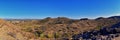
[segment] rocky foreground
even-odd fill
[[[73,40],[79,40],[79,39],[83,40],[84,39],[84,40],[115,40],[115,38],[119,37],[120,36],[120,23],[117,23],[117,24],[113,25],[111,27],[104,27],[99,30],[91,30],[91,31],[87,31],[80,34],[78,34],[73,36]],[[116,40],[117,40],[117,39]]]
[[[72,40],[120,40],[120,22],[115,24],[113,25],[112,25],[109,27],[103,27],[98,30],[94,30],[86,31],[82,33],[75,35],[72,37]],[[119,16],[118,18],[120,18]],[[113,17],[112,16],[112,18],[113,18]],[[120,21],[120,20],[119,19],[119,21]]]

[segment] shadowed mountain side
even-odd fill
[[[85,39],[86,40],[90,39],[93,40],[112,40],[117,37],[119,37],[120,33],[120,22],[116,24],[115,24],[110,27],[104,27],[99,30],[94,30],[86,31],[84,32],[73,36],[73,40]]]

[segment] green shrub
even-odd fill
[[[42,34],[40,34],[40,38],[46,38],[46,34],[45,36],[42,32]]]
[[[98,26],[94,29],[100,30],[102,27],[103,26]]]
[[[54,36],[55,35],[51,34],[46,35],[49,37],[47,38],[54,38]]]
[[[35,31],[34,34],[38,37],[42,36],[40,35],[43,34],[43,31],[37,30],[39,31]]]
[[[54,36],[54,38],[59,38],[60,36],[60,34],[59,33],[55,33]]]

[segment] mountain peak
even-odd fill
[[[113,16],[111,17],[108,18],[119,18],[120,20],[120,16]]]

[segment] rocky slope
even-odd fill
[[[19,27],[16,26],[5,21],[1,19],[0,20],[0,40],[27,40],[35,38],[34,37],[34,35],[30,33],[22,31]]]
[[[118,24],[115,24],[110,27],[104,27],[99,30],[94,30],[86,31],[84,32],[73,36],[73,40],[83,39],[88,40],[88,39],[91,40],[111,40],[117,37],[119,37],[120,33],[120,23],[116,23]]]
[[[36,40],[34,39],[39,40],[49,40],[47,39],[56,40],[64,40],[71,39],[75,40],[82,39],[90,39],[97,40],[97,38],[99,39],[103,39],[100,37],[106,37],[106,34],[108,38],[110,36],[108,35],[113,35],[115,36],[111,36],[114,38],[109,38],[110,39],[113,40],[111,39],[115,39],[119,37],[118,34],[119,36],[119,30],[120,16],[111,16],[113,17],[105,18],[101,17],[94,19],[89,19],[85,18],[81,19],[70,19],[65,17],[51,18],[49,17],[44,19],[38,20],[11,20],[3,21],[5,20],[0,20],[0,39],[3,40],[9,40],[7,39],[16,40],[29,40],[31,39]],[[109,40],[107,39],[105,39],[105,40]]]
[[[79,39],[84,40],[118,40],[119,39],[120,31],[120,21],[119,23],[120,19],[119,21],[120,17],[119,16],[116,16],[108,18],[110,19],[117,19],[118,21],[118,23],[112,25],[107,27],[103,27],[99,29],[101,30],[94,30],[86,31],[84,32],[73,36],[73,40],[81,40]],[[114,20],[114,21],[115,21],[116,20]],[[109,20],[109,22],[110,22],[110,21]]]

